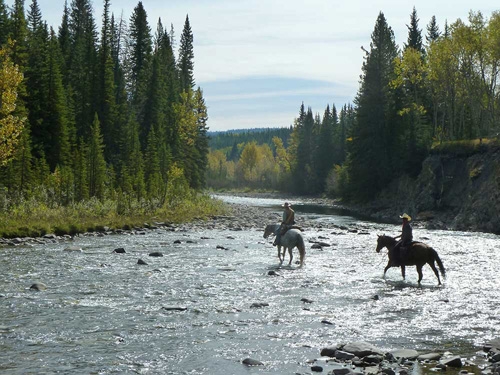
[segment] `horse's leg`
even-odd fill
[[[288,250],[290,258],[289,265],[293,264],[292,263],[293,257],[293,247],[289,247]]]
[[[297,246],[299,250],[300,260],[300,267],[302,267],[304,263],[305,255],[305,247],[300,245],[298,246]]]
[[[401,265],[401,271],[403,279],[404,281],[405,279],[405,265]]]
[[[280,266],[283,263],[284,259],[283,257],[282,259],[281,252],[281,246],[277,246],[278,252],[278,257],[280,262]]]
[[[391,263],[390,260],[384,270],[383,276],[385,279],[385,275],[387,271],[391,266]]]
[[[438,280],[438,285],[441,285],[440,277],[438,271],[435,266],[434,261],[431,261],[427,263],[429,264],[431,268],[434,272]]]
[[[423,277],[422,269],[422,265],[417,265],[416,268],[417,268],[417,272],[419,276],[418,282],[419,286]]]

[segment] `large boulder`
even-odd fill
[[[353,354],[358,357],[364,357],[368,355],[374,354],[378,354],[382,355],[384,354],[382,350],[367,342],[357,341],[359,342],[355,342],[349,343],[343,346],[342,350]]]
[[[394,358],[398,360],[402,358],[412,360],[416,359],[419,355],[419,354],[416,350],[410,349],[399,349],[388,352],[394,357]]]

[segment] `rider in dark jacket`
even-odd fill
[[[403,215],[400,215],[400,217],[403,221],[402,228],[402,234],[394,238],[401,238],[396,244],[394,248],[394,254],[398,257],[395,259],[399,259],[399,262],[402,263],[407,247],[413,242],[412,228],[410,224],[411,218],[408,214],[404,213]]]

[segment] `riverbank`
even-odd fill
[[[191,194],[187,197],[160,205],[153,202],[138,202],[134,200],[125,201],[108,199],[103,201],[93,199],[65,206],[59,205],[50,207],[38,201],[27,201],[12,207],[7,211],[1,212],[0,229],[0,239],[32,238],[59,237],[70,237],[87,233],[118,233],[135,229],[148,228],[169,224],[177,224],[227,213],[227,206],[205,194]]]

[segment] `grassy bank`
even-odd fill
[[[189,197],[173,202],[167,202],[161,205],[155,202],[114,200],[109,199],[104,201],[92,200],[76,203],[67,206],[53,205],[49,206],[33,199],[11,206],[6,211],[0,212],[0,237],[8,238],[19,237],[35,237],[42,236],[48,233],[54,233],[58,235],[73,234],[96,231],[101,231],[105,228],[114,229],[125,229],[144,226],[145,222],[151,224],[156,222],[175,223],[189,222],[195,219],[202,219],[213,215],[226,214],[227,208],[222,202],[215,200],[204,194],[190,194]]]

